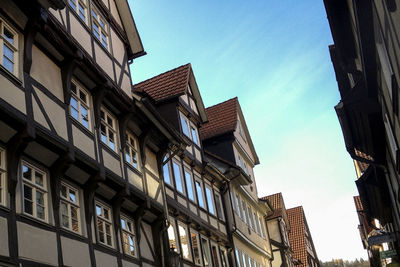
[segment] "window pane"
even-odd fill
[[[36,210],[37,216],[39,219],[43,219],[44,220],[45,218],[44,207],[40,205],[36,205]]]
[[[24,199],[26,199],[32,201],[33,201],[32,196],[32,188],[26,185],[24,185]]]
[[[205,188],[206,192],[207,201],[209,212],[215,215],[215,213],[212,197],[212,193],[210,188],[207,187]]]
[[[187,136],[190,137],[189,132],[188,124],[185,118],[182,117],[182,115],[180,116],[182,128],[183,133]]]
[[[197,139],[197,134],[196,130],[192,127],[191,128],[192,139],[195,144],[199,145],[198,138]]]
[[[175,234],[175,230],[172,224],[170,224],[170,226],[168,228],[168,233],[169,243],[170,249],[172,249],[177,252],[178,251],[177,248],[176,238]]]
[[[182,255],[184,258],[189,259],[190,255],[189,251],[190,249],[187,234],[187,229],[180,225],[178,226],[180,238],[181,243]]]
[[[7,58],[8,57],[3,56],[3,65],[6,69],[12,73],[14,72],[14,63]]]
[[[121,228],[125,230],[128,228],[126,228],[126,224],[125,221],[126,223],[125,219],[121,219]]]
[[[43,175],[40,173],[36,171],[35,172],[35,183],[40,186],[43,186]]]
[[[185,176],[186,184],[188,192],[188,196],[191,200],[195,201],[193,191],[192,181],[192,177],[190,173],[185,170]]]
[[[131,158],[129,152],[129,148],[127,148],[127,150],[125,154],[125,159],[128,163],[132,163],[131,160]]]
[[[217,194],[215,194],[216,207],[217,213],[219,218],[223,219],[224,217],[224,215],[222,209],[222,204],[220,198],[221,197]]]
[[[29,166],[23,165],[22,169],[23,168],[22,172],[23,170],[23,178],[24,178],[31,181],[32,172],[31,168],[27,167]]]
[[[76,10],[76,0],[69,0],[69,3],[71,7],[75,10]]]
[[[192,240],[194,262],[197,264],[201,264],[200,251],[197,235],[198,234],[192,233],[191,234],[191,242]]]
[[[202,189],[200,182],[196,180],[196,187],[198,203],[201,206],[199,207],[205,208]]]
[[[103,210],[104,212],[104,218],[109,219],[109,210],[104,208]]]
[[[211,260],[210,253],[208,245],[208,241],[206,239],[202,238],[201,239],[201,244],[203,252],[203,256],[204,266],[207,267],[211,266]]]
[[[37,190],[36,191],[36,203],[42,205],[44,205],[44,194],[41,192]]]
[[[106,127],[102,122],[101,124],[101,128],[100,126],[101,130],[101,141],[106,144],[107,144],[106,128]]]
[[[67,197],[67,193],[66,192],[67,190],[65,186],[63,185],[61,185],[61,196],[65,198]]]
[[[78,3],[79,11],[79,17],[84,21],[86,21],[86,17],[85,19],[86,15],[85,8],[80,4],[82,3]]]
[[[96,205],[96,212],[97,216],[101,216],[102,212],[100,211],[102,210],[100,206],[98,205]]]
[[[175,178],[176,188],[179,192],[183,193],[184,192],[183,189],[181,176],[180,167],[176,162],[173,162],[173,167]]]
[[[214,245],[213,244],[211,248],[212,250],[212,254],[214,265],[214,267],[219,267],[219,263],[217,247]]]
[[[13,34],[5,27],[4,26],[3,38],[9,42],[10,44],[14,44],[14,34]]]
[[[3,55],[12,62],[14,61],[14,52],[8,47],[9,46],[4,44],[3,49]]]
[[[76,192],[71,190],[69,190],[69,197],[70,201],[74,202],[72,203],[77,203],[76,196]]]
[[[171,182],[170,178],[169,167],[169,166],[167,162],[163,167],[164,180],[167,184],[172,185]]]

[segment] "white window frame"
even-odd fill
[[[138,170],[139,170],[139,163],[140,157],[138,151],[138,141],[136,137],[131,133],[128,130],[126,133],[126,137],[125,156],[125,160],[129,165]],[[129,156],[129,160],[128,161],[127,156]],[[132,143],[133,141],[133,145]]]
[[[88,12],[87,4],[86,0],[68,0],[68,3],[71,8],[72,9],[73,9],[78,16],[80,20],[82,20],[86,25],[88,21],[87,10]],[[81,8],[83,9],[83,13],[81,12]]]
[[[97,8],[92,5],[91,14],[91,22],[92,20],[91,26],[93,35],[100,43],[102,47],[108,51],[109,51],[110,47],[109,43],[108,24],[108,23],[100,13]],[[96,34],[97,30],[96,32],[95,26],[99,30],[98,35],[98,37]],[[104,35],[105,39],[102,39]]]
[[[118,143],[117,130],[117,121],[110,111],[103,107],[101,107],[100,119],[101,121],[100,131],[101,139],[102,143],[109,147],[113,151],[117,152]],[[113,140],[114,148],[111,146],[110,137],[110,132],[114,136]],[[102,131],[101,127],[104,127],[105,131],[105,134],[103,134],[103,129]],[[107,119],[111,119],[112,123],[111,125]],[[104,117],[103,119],[101,115],[103,111]],[[106,139],[106,141],[103,140],[103,135]]]
[[[196,198],[193,181],[193,175],[192,171],[188,168],[184,166],[184,177],[187,189],[187,196],[191,201],[196,202]],[[187,173],[189,176],[188,178],[186,175]],[[191,196],[192,194],[192,198]]]
[[[192,261],[192,257],[191,244],[189,237],[189,235],[188,226],[183,223],[179,221],[178,220],[177,226],[178,224],[178,233],[180,244],[181,254],[183,258],[187,260]],[[186,238],[187,250],[187,255],[184,254],[185,250],[183,246],[183,238]],[[185,230],[185,234],[184,236],[181,232],[183,228]]]
[[[196,265],[202,266],[203,264],[203,260],[201,248],[200,241],[201,243],[200,237],[197,231],[196,231],[191,228],[190,229],[190,239],[192,250],[193,260]],[[196,261],[195,257],[193,241],[193,237],[195,237],[197,242],[197,247],[199,259],[199,261]]]
[[[207,206],[209,213],[210,213],[215,216],[217,216],[216,211],[214,200],[212,187],[206,184],[205,187],[205,193],[207,202]],[[210,195],[207,194],[208,191]]]
[[[203,184],[200,177],[197,177],[195,174],[195,180],[194,178],[195,183],[195,187],[196,193],[197,202],[200,208],[207,209],[207,205],[206,202],[204,189]],[[201,196],[201,199],[202,201],[199,200],[199,196]],[[202,190],[201,191],[200,193],[198,189]],[[203,203],[203,205],[200,204]]]
[[[61,182],[60,193],[60,221],[61,227],[68,230],[79,234],[82,232],[81,229],[80,205],[80,197],[79,190],[76,188],[64,182]],[[78,229],[76,230],[73,229],[72,208],[76,208]],[[75,193],[76,202],[75,202],[68,197],[70,192],[71,191]],[[66,205],[67,209],[67,215],[63,215],[62,212],[62,206],[63,202]],[[68,218],[68,226],[63,225],[63,216],[67,216]],[[66,196],[63,196],[62,191],[62,187],[66,187]]]
[[[200,244],[202,249],[203,257],[203,262],[205,266],[204,258],[208,256],[208,265],[209,267],[213,266],[212,261],[212,257],[210,247],[210,243],[209,239],[202,235],[200,235]],[[203,240],[205,240],[207,244],[206,243],[206,247],[203,246]]]
[[[90,105],[90,95],[86,89],[78,82],[72,78],[71,85],[72,86],[76,86],[75,87],[76,92],[73,92],[73,90],[71,86],[71,95],[70,103],[69,108],[70,116],[75,120],[79,122],[82,126],[90,131],[91,131],[91,126]],[[84,119],[84,115],[82,113],[82,108],[86,109],[87,113],[87,127],[83,124]],[[73,107],[71,100],[75,100],[77,104],[77,108]],[[86,101],[85,101],[81,98],[81,94],[85,95],[86,99]],[[78,118],[77,118],[73,115],[73,111],[74,109],[77,114]]]
[[[96,227],[97,239],[100,244],[110,247],[114,247],[114,241],[113,224],[112,211],[111,207],[97,200],[95,201],[96,223]],[[109,237],[110,235],[110,239],[111,245],[107,240],[107,236],[106,227],[108,224],[110,231]],[[103,215],[105,214],[104,210],[108,210],[109,218],[107,218]],[[99,222],[102,222],[102,231],[100,231],[99,226]],[[99,215],[97,209],[98,205],[101,209],[101,213]],[[101,241],[101,232],[102,232],[104,236],[103,237],[104,241]]]
[[[184,179],[182,171],[182,167],[181,163],[176,160],[172,160],[172,170],[174,177],[175,183],[175,187],[178,192],[184,195],[185,195],[185,188]],[[177,166],[177,170],[179,171],[179,176],[181,177],[177,177],[174,166]],[[179,179],[181,187],[182,188],[178,188],[178,184],[177,182],[179,178],[180,180]]]
[[[133,257],[137,257],[137,252],[138,248],[137,243],[135,232],[135,225],[133,221],[126,216],[121,214],[121,219],[120,217],[121,223],[121,240],[124,253],[125,254]],[[133,244],[129,244],[129,238],[132,238],[133,242]],[[126,243],[124,237],[126,236],[128,240],[128,243]],[[129,248],[129,251],[127,251],[126,244]],[[131,246],[133,246],[133,251],[132,253]],[[129,224],[131,225],[130,230],[129,228]],[[123,224],[123,220],[125,221]],[[125,223],[125,228],[124,226]]]
[[[0,65],[8,72],[12,74],[17,77],[19,77],[19,58],[20,54],[19,47],[19,36],[18,31],[11,27],[9,23],[5,22],[5,20],[1,18],[0,19]],[[4,46],[5,46],[13,52],[13,60],[7,57],[8,60],[12,62],[13,66],[13,70],[11,72],[4,64]],[[5,27],[12,35],[13,33],[13,43],[7,40],[8,39],[4,37],[4,31]]]
[[[6,206],[7,187],[6,174],[7,174],[6,167],[6,150],[1,147],[0,148],[0,205]]]
[[[48,201],[47,178],[47,173],[39,168],[28,162],[23,160],[21,163],[21,178],[22,184],[21,182],[22,190],[22,212],[28,216],[32,217],[41,221],[48,222]],[[32,188],[32,200],[27,200],[32,202],[32,214],[25,211],[25,186]],[[25,166],[31,169],[31,181],[23,177],[23,170],[24,166]],[[38,184],[34,181],[35,177],[35,173],[41,173],[43,180],[43,185]],[[43,205],[37,203],[36,193],[40,191],[43,195]],[[37,216],[37,206],[43,206],[44,219]]]

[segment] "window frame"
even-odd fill
[[[219,247],[215,242],[211,241],[210,240],[211,254],[213,265],[213,266],[217,267],[221,267],[221,260],[220,256]],[[217,254],[214,254],[213,248],[215,248],[215,253]],[[216,261],[218,262],[215,262]]]
[[[21,177],[22,195],[21,193],[22,201],[22,212],[23,214],[38,220],[48,223],[49,217],[49,213],[48,215],[49,210],[48,193],[47,174],[44,170],[25,160],[22,160],[20,168],[21,172]],[[32,202],[32,215],[25,211],[25,186],[31,187],[32,191],[32,200],[27,200]],[[43,194],[43,209],[44,219],[37,217],[37,204],[38,206],[36,195],[37,191],[42,192]],[[23,177],[23,166],[28,166],[33,171],[31,175],[32,182]],[[41,174],[43,179],[43,186],[37,184],[33,180],[35,176],[33,173],[37,173],[36,172]]]
[[[71,86],[74,85],[76,90],[76,94],[71,87],[71,95],[69,107],[69,115],[76,121],[86,129],[90,131],[92,130],[91,124],[91,120],[90,107],[91,107],[90,96],[89,92],[85,89],[83,85],[73,78],[71,81]],[[82,113],[81,110],[81,106],[83,106],[87,111],[87,119],[88,127],[86,127],[82,121],[83,121]],[[75,118],[72,114],[72,102],[71,104],[72,97],[77,103],[77,110],[74,108],[78,114],[78,118]],[[82,93],[85,95],[87,99],[87,103],[86,103],[81,99],[80,94]],[[72,0],[67,0],[70,1]]]
[[[205,199],[203,183],[202,184],[201,178],[195,175],[195,180],[194,178],[195,184],[196,196],[199,207],[205,210],[207,209],[207,205]],[[199,197],[199,196],[201,196],[201,203]],[[200,204],[202,203],[203,205]],[[199,189],[201,190],[198,190]]]
[[[188,199],[196,203],[196,198],[193,181],[193,174],[191,170],[185,166],[184,165],[184,170],[183,170],[186,186],[187,191],[187,195]],[[190,175],[189,176],[188,178],[186,174]]]
[[[135,224],[133,220],[132,220],[127,216],[121,213],[120,217],[121,225],[121,240],[123,253],[126,255],[137,258],[138,257],[137,253],[138,249],[136,236],[135,229]],[[134,250],[133,254],[130,252],[126,251],[125,243],[126,244],[129,246],[131,246],[131,244],[127,243],[124,242],[124,234],[128,236],[129,237],[127,238],[132,237],[133,241],[133,245]],[[131,230],[127,229],[126,230],[123,226],[122,220],[125,220],[125,225],[131,224]]]
[[[6,156],[7,154],[6,149],[0,147],[0,206],[5,206],[8,204],[6,203],[7,197],[7,178],[6,180],[7,174]]]
[[[207,204],[208,212],[215,216],[217,216],[216,211],[214,200],[214,196],[212,187],[207,184],[205,184],[205,192]],[[209,195],[206,193],[209,192]],[[210,202],[211,204],[211,209],[210,206]],[[208,192],[207,190],[208,188]]]
[[[96,232],[97,242],[102,245],[109,247],[114,248],[114,243],[113,220],[112,208],[106,204],[98,200],[95,200],[95,206],[96,222],[95,229],[96,227]],[[103,222],[104,228],[103,226],[104,242],[101,241],[99,227],[99,220]],[[109,243],[105,241],[107,240],[106,224],[109,224],[110,230],[110,236],[111,244],[107,244]],[[109,219],[105,218],[103,214],[105,209],[107,209],[109,214]],[[97,210],[97,206],[101,206],[101,215],[98,214]]]
[[[0,18],[0,63],[1,67],[9,73],[18,78],[19,80],[20,72],[19,67],[20,51],[20,47],[19,42],[20,36],[18,32],[15,28],[15,27],[10,26],[11,24],[7,22],[1,17]],[[13,43],[10,43],[4,36],[4,28],[6,28],[12,35],[13,33],[14,40],[13,38]],[[4,46],[7,46],[9,50],[13,51],[13,60],[10,59],[4,54]],[[7,57],[7,59],[13,63],[13,71],[11,71],[5,66],[4,61],[4,57]]]
[[[183,195],[186,195],[184,180],[182,171],[182,167],[181,163],[176,160],[172,160],[172,170],[174,178],[175,186],[176,191]],[[176,172],[175,166],[177,166],[177,170],[179,171],[179,177],[177,177]],[[178,182],[177,184],[178,178],[180,179],[179,188],[178,187]]]
[[[200,235],[200,239],[201,249],[203,257],[203,263],[205,266],[205,261],[204,261],[208,254],[208,260],[207,258],[208,265],[209,267],[213,266],[212,263],[212,257],[210,247],[210,243],[209,239],[202,235]],[[203,245],[203,240],[207,241],[205,242],[207,243],[205,247]]]
[[[68,0],[68,4],[73,11],[74,9],[74,11],[81,21],[83,21],[87,26],[88,20],[88,6],[86,2],[86,0]],[[82,18],[80,10],[80,6],[83,7],[84,11],[84,18]],[[74,2],[74,6],[71,5],[71,2]]]
[[[102,106],[100,110],[100,140],[102,143],[113,151],[117,153],[118,149],[118,128],[117,121],[114,115],[110,112],[103,106]],[[113,149],[110,145],[110,133],[111,131],[114,137],[113,139],[114,141],[114,147]],[[103,135],[101,127],[104,126],[105,128],[106,133],[107,134]],[[108,124],[108,118],[112,119],[113,125]],[[102,111],[104,114],[104,120],[101,115]],[[106,142],[104,142],[103,137],[103,136],[106,138]]]
[[[60,190],[60,225],[62,228],[75,233],[80,234],[82,233],[82,227],[80,209],[80,194],[79,189],[63,181],[61,181]],[[70,190],[75,191],[76,201],[76,203],[75,203],[62,195],[62,186],[66,187],[67,190]],[[78,231],[73,230],[72,223],[71,205],[72,206],[74,206],[77,210],[77,217]],[[68,227],[64,227],[62,220],[63,216],[62,211],[61,205],[62,207],[62,202],[66,203],[67,207],[68,217]],[[68,197],[69,193],[68,191],[67,195]]]
[[[220,220],[225,221],[225,216],[222,201],[223,203],[222,197],[220,193],[214,190],[214,199],[215,205],[217,216]],[[217,198],[219,199],[219,203],[217,203]]]
[[[167,221],[169,221],[169,225],[167,229],[168,240],[169,248],[169,249],[179,253],[180,251],[180,246],[179,246],[177,237],[178,237],[177,227],[176,226],[174,218]],[[172,227],[173,232],[174,236],[175,247],[171,247],[171,240],[172,240],[170,236],[170,230],[168,229],[172,229],[169,227]]]
[[[192,254],[193,262],[196,264],[194,265],[203,266],[202,249],[201,251],[200,242],[200,237],[199,233],[191,228],[190,229],[190,239],[192,251]],[[197,246],[198,256],[199,262],[196,262],[195,254],[194,252],[195,248],[194,247],[193,236],[196,238],[197,242]]]
[[[191,241],[191,239],[189,239],[189,227],[182,222],[180,221],[177,222],[178,228],[177,226],[180,245],[180,249],[182,258],[189,261],[192,261]],[[183,242],[182,238],[185,237],[186,239],[187,251],[188,253],[187,258],[184,254]],[[185,231],[185,236],[183,236],[181,232],[181,229],[182,227]]]
[[[94,5],[93,3],[91,6],[90,19],[91,17],[91,27],[92,33],[95,38],[101,45],[105,50],[110,51],[110,44],[109,40],[110,40],[108,27],[109,23],[108,22]],[[97,31],[94,26],[94,24],[95,24],[98,30],[98,38],[95,32],[97,32]],[[103,34],[105,38],[105,45],[103,42]],[[100,25],[103,23],[104,27]]]
[[[243,213],[242,211],[243,216],[242,218],[245,224],[248,225],[248,212],[246,211],[246,207],[247,207],[246,203],[244,199],[242,199],[242,205]]]
[[[173,187],[172,175],[171,171],[170,162],[171,162],[170,160],[164,164],[163,167],[163,179],[166,184],[172,187]],[[167,183],[165,172],[166,174],[166,170],[168,174],[168,181]],[[163,161],[164,162],[167,158],[167,156],[164,156]]]
[[[138,147],[138,140],[136,136],[129,131],[126,131],[125,136],[126,139],[125,152],[124,158],[126,163],[127,163],[134,168],[139,171],[140,171],[139,165],[140,159],[140,154],[139,156],[137,145]],[[127,154],[129,154],[130,161],[127,160]],[[134,144],[132,145],[130,141],[132,140]],[[134,154],[135,156],[135,157],[133,156]]]

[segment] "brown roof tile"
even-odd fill
[[[290,245],[294,253],[293,257],[301,261],[304,267],[308,265],[307,260],[307,252],[305,236],[306,227],[305,226],[305,220],[302,206],[297,207],[293,208],[287,210],[288,217],[291,229],[289,233],[289,239]]]
[[[239,103],[237,97],[236,97],[223,102],[210,107],[206,108],[206,111],[209,122],[203,125],[200,129],[201,138],[204,140],[216,136],[230,132],[232,132],[236,129]]]
[[[361,201],[360,196],[354,196],[354,198],[353,196],[357,212],[362,212],[363,210],[362,202]]]
[[[278,193],[274,194],[260,198],[263,200],[268,200],[270,203],[274,211],[268,214],[268,219],[272,219],[277,217],[282,216],[282,214],[284,206],[283,198],[281,193]]]
[[[134,91],[143,92],[150,96],[154,101],[158,102],[162,100],[181,95],[186,91],[189,79],[190,72],[191,68],[191,64],[189,63],[176,68],[134,85],[133,87]]]

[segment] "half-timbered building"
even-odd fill
[[[201,129],[201,136],[206,154],[206,159],[214,164],[225,175],[228,180],[225,190],[224,201],[226,204],[227,224],[230,240],[233,247],[230,256],[230,260],[233,266],[270,266],[272,255],[269,237],[264,218],[271,208],[267,201],[264,201],[258,198],[257,189],[253,168],[259,161],[256,153],[237,98],[234,98],[221,103],[207,108],[206,112],[209,121]]]
[[[0,266],[167,266],[168,250],[164,250],[167,236],[167,230],[164,191],[161,178],[163,157],[168,151],[180,150],[185,142],[156,111],[149,101],[132,92],[129,64],[137,57],[145,54],[126,0],[29,0],[2,0],[0,4],[0,187]]]
[[[218,267],[232,266],[228,261],[228,251],[230,247],[226,225],[227,221],[224,204],[222,197],[226,182],[224,175],[214,166],[204,160],[203,146],[199,134],[199,129],[208,120],[191,64],[186,64],[135,85],[134,92],[150,99],[157,109],[184,139],[188,144],[185,150],[169,153],[164,159],[163,173],[169,218],[168,234],[171,253],[179,257],[180,264],[184,266],[210,266]]]

